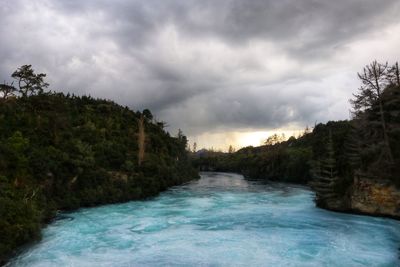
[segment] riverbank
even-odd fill
[[[181,131],[174,137],[164,129],[164,124],[155,120],[149,110],[134,111],[110,101],[84,96],[80,97],[50,92],[35,95],[12,98],[0,102],[0,262],[4,262],[15,249],[40,238],[42,226],[52,220],[58,210],[75,210],[80,208],[147,198],[156,195],[170,187],[184,183],[199,176],[197,172],[192,166],[186,150],[187,139]]]
[[[380,217],[386,217],[398,220],[400,220],[400,189],[398,188],[389,181],[356,177],[351,187],[349,187],[348,191],[344,197],[320,204],[319,207],[334,211]]]
[[[292,184],[245,180],[242,175],[227,173],[201,173],[201,179],[170,189],[151,199],[79,210],[68,214],[69,220],[58,220],[45,229],[42,241],[27,249],[17,258],[12,261],[10,267],[64,266],[68,265],[83,266],[233,266],[241,265],[258,266],[356,266],[395,266],[399,263],[397,250],[400,239],[400,223],[390,219],[335,213],[316,208],[313,202],[314,193],[308,188]]]
[[[399,219],[400,215],[400,186],[399,173],[400,160],[400,144],[394,134],[390,136],[394,158],[392,162],[385,161],[381,156],[380,146],[368,140],[362,142],[356,138],[355,122],[349,121],[332,121],[325,124],[317,124],[312,131],[305,131],[303,135],[274,143],[270,143],[257,147],[249,147],[243,148],[233,153],[226,153],[202,150],[192,154],[192,159],[196,167],[202,170],[211,170],[241,173],[247,178],[310,185],[316,194],[315,202],[318,207],[341,212],[381,216]],[[375,146],[375,150],[367,149]],[[364,134],[365,129],[359,131]]]
[[[39,235],[12,250],[11,252],[0,257],[0,266],[7,265],[10,259],[17,257],[24,251],[30,248],[42,240],[42,232],[48,227],[52,224],[57,223],[59,217],[61,220],[70,219],[70,216],[60,216],[60,214],[77,212],[82,209],[97,208],[108,205],[116,205],[126,203],[132,201],[145,201],[150,200],[158,196],[162,193],[173,187],[183,185],[188,183],[192,181],[198,180],[200,177],[196,175],[183,180],[179,183],[174,184],[170,184],[168,187],[164,187],[157,192],[153,192],[152,194],[141,197],[137,197],[130,199],[123,199],[110,202],[99,202],[95,205],[86,206],[82,206],[77,208],[72,208],[65,210],[57,210],[52,216],[47,218],[45,222],[42,223]]]
[[[331,211],[342,213],[362,215],[377,217],[392,218],[390,219],[400,220],[400,189],[395,186],[391,181],[379,179],[372,179],[356,177],[346,193],[342,196],[331,199],[328,201],[316,202],[317,207]],[[235,173],[245,176],[247,180],[253,181],[254,180],[266,180],[259,177],[255,179],[250,176],[247,176],[239,172]],[[295,183],[293,184],[308,185],[304,183]],[[290,185],[294,183],[282,182]],[[211,172],[215,170],[207,170]],[[308,187],[312,190],[312,186]]]

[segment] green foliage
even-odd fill
[[[339,179],[338,175],[337,166],[334,149],[333,146],[332,133],[330,130],[327,142],[325,146],[326,148],[326,156],[315,161],[312,167],[311,173],[313,177],[313,179],[310,183],[312,187],[316,193],[316,202],[318,206],[325,206],[329,205],[329,202],[336,200],[338,196],[335,191],[335,189]]]
[[[146,133],[146,155],[142,166],[138,166],[137,119],[141,116],[141,112],[134,112],[109,101],[95,99],[85,96],[79,97],[54,93],[44,93],[14,99],[10,101],[0,102],[0,217],[0,262],[18,246],[38,237],[42,223],[51,220],[57,211],[108,203],[112,203],[150,197],[171,186],[179,184],[197,177],[197,172],[192,167],[186,149],[187,138],[182,133],[177,137],[172,137],[155,122],[153,123],[150,111],[146,111],[145,129]]]
[[[11,76],[12,77],[17,81],[19,88],[19,93],[24,97],[31,95],[39,94],[43,93],[43,90],[49,86],[49,84],[43,81],[46,76],[47,75],[43,73],[37,74],[35,74],[33,69],[31,65],[23,65],[14,72]]]
[[[334,153],[336,163],[340,169],[339,175],[347,176],[348,165],[344,154],[345,148],[345,143],[351,124],[347,121],[339,121],[337,122],[331,122],[316,125],[311,133],[308,129],[304,135],[298,138],[291,137],[285,142],[281,138],[279,142],[269,142],[265,145],[257,147],[249,147],[243,148],[234,153],[223,153],[208,151],[202,151],[192,154],[195,166],[202,170],[224,171],[241,173],[250,179],[263,179],[306,184],[312,180],[311,169],[311,163],[316,160],[323,158],[327,152],[326,144],[328,140],[328,133],[332,130],[332,146]],[[273,135],[270,141],[277,139],[278,135]]]
[[[0,176],[0,255],[3,256],[9,254],[16,247],[39,237],[40,229],[41,212],[37,205],[37,201],[35,198],[35,191],[25,188],[15,187],[5,176]],[[2,261],[2,257],[0,257],[0,264]]]
[[[357,114],[353,122],[355,130],[352,134],[352,138],[357,140],[357,149],[354,149],[354,155],[358,156],[359,162],[355,167],[358,175],[363,176],[374,177],[377,179],[386,179],[391,180],[400,186],[400,126],[400,86],[393,85],[386,88],[382,93],[381,100],[385,123],[385,128],[382,127],[381,119],[380,103],[377,101],[368,109],[361,113]],[[384,130],[386,128],[386,138]]]
[[[339,121],[316,125],[311,133],[307,126],[303,136],[297,138],[291,137],[286,142],[276,134],[269,137],[266,141],[264,146],[243,148],[235,153],[218,153],[210,151],[199,151],[193,154],[195,165],[202,170],[229,171],[243,173],[247,178],[285,181],[299,183],[311,183],[317,194],[317,205],[322,206],[329,206],[329,201],[345,200],[351,188],[355,176],[377,179],[383,179],[400,186],[400,74],[398,64],[391,66],[374,61],[365,67],[363,71],[359,76],[362,84],[359,91],[352,100],[354,117],[352,121]]]
[[[274,145],[282,142],[285,141],[285,136],[283,133],[280,137],[279,135],[275,133],[275,134],[272,135],[267,138],[264,143],[266,145]]]
[[[363,73],[358,75],[362,83],[358,94],[354,95],[354,100],[351,100],[354,110],[354,115],[353,126],[355,130],[352,134],[353,144],[353,154],[358,161],[354,167],[355,171],[359,177],[368,177],[376,179],[384,179],[391,180],[400,186],[400,157],[399,153],[400,149],[399,145],[400,119],[400,80],[398,62],[390,67],[388,63],[382,64],[375,61],[365,67]]]

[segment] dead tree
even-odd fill
[[[0,91],[2,94],[2,99],[4,100],[12,96],[15,96],[15,92],[18,90],[13,86],[13,83],[10,85],[5,82],[2,84],[0,84]]]
[[[366,110],[371,110],[373,106],[377,104],[379,107],[379,112],[380,124],[382,128],[383,134],[383,141],[384,147],[383,151],[383,155],[391,164],[393,161],[393,157],[389,141],[387,126],[385,119],[384,112],[384,104],[382,98],[382,94],[383,90],[387,87],[390,82],[387,77],[388,71],[388,63],[381,64],[376,61],[374,61],[369,65],[364,68],[362,73],[358,73],[358,76],[362,83],[362,85],[359,89],[359,94],[354,94],[355,99],[350,101],[353,105],[355,112],[359,114],[360,113]]]

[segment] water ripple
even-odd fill
[[[79,210],[73,213],[62,214],[54,222],[44,229],[43,240],[26,250],[10,262],[8,266],[180,266],[399,266],[400,225],[398,221],[387,219],[336,213],[315,208],[312,200],[315,195],[305,187],[276,183],[265,183],[244,180],[240,175],[221,173],[203,173],[200,180],[179,187],[175,187],[153,199]]]

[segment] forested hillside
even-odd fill
[[[211,151],[205,151],[193,154],[195,165],[201,169],[238,172],[252,179],[263,179],[299,183],[310,184],[316,193],[316,202],[318,206],[330,209],[341,210],[352,210],[351,198],[354,190],[362,191],[366,189],[354,188],[354,181],[366,181],[370,184],[379,184],[379,188],[386,188],[379,193],[377,188],[367,189],[373,192],[366,192],[365,200],[368,207],[369,194],[376,194],[371,201],[378,201],[376,209],[380,216],[380,210],[385,206],[390,212],[389,216],[399,217],[399,207],[396,199],[392,199],[387,193],[393,191],[392,186],[400,187],[400,82],[399,67],[397,63],[392,66],[374,61],[363,69],[358,75],[362,85],[351,101],[353,118],[348,121],[331,121],[325,124],[317,124],[311,132],[306,130],[302,136],[297,138],[291,136],[287,141],[279,140],[278,134],[268,138],[265,145],[258,147],[249,147],[241,149],[235,153],[215,153]],[[397,189],[393,194],[397,196]]]
[[[197,173],[192,167],[185,150],[187,139],[180,131],[177,137],[172,137],[163,128],[164,124],[154,120],[150,111],[136,112],[107,100],[94,99],[88,96],[81,97],[43,91],[49,85],[44,82],[45,74],[35,74],[30,65],[20,67],[13,75],[18,86],[11,84],[1,84],[0,115],[0,263],[18,246],[40,237],[40,230],[43,223],[52,219],[58,210],[67,210],[107,203],[112,203],[137,199],[153,196],[170,186],[180,184],[198,177]]]
[[[302,136],[297,138],[291,137],[286,141],[280,141],[275,138],[269,138],[267,144],[257,147],[249,147],[243,148],[234,153],[221,153],[209,151],[204,151],[200,154],[193,154],[194,163],[198,168],[206,170],[209,169],[219,171],[230,171],[244,174],[247,178],[256,179],[265,179],[275,181],[280,181],[305,184],[312,180],[311,172],[313,161],[324,156],[326,152],[325,144],[328,138],[328,132],[332,130],[335,143],[334,148],[338,155],[344,153],[344,143],[347,135],[350,129],[350,123],[347,121],[332,122],[325,124],[320,124],[316,125],[312,132],[306,130]],[[347,169],[342,159],[338,158],[343,170]]]

